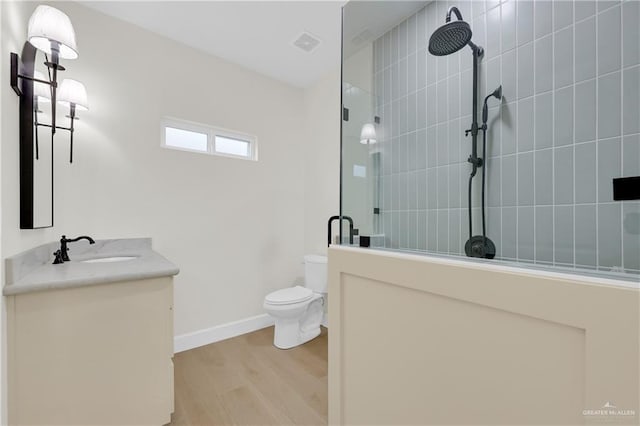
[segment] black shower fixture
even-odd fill
[[[484,167],[483,171],[482,206],[483,235],[473,236],[472,206],[471,198],[472,184],[478,168],[484,165],[483,159],[478,157],[477,140],[478,132],[480,128],[484,131],[483,157],[486,144],[487,116],[486,105],[488,98],[492,96],[501,99],[502,94],[501,87],[497,89],[485,99],[483,111],[483,126],[479,128],[477,115],[478,101],[478,72],[479,62],[484,53],[484,49],[472,42],[472,31],[468,23],[464,21],[458,7],[452,6],[447,11],[445,24],[434,31],[430,38],[428,51],[435,56],[443,56],[453,54],[468,45],[472,49],[473,60],[472,117],[471,129],[465,130],[465,137],[471,133],[472,141],[472,152],[468,159],[472,166],[468,188],[469,238],[465,245],[465,252],[468,257],[493,258],[496,252],[494,243],[486,236],[486,232],[484,208]],[[451,21],[452,12],[457,16],[457,21]]]
[[[465,245],[465,253],[471,257],[494,258],[496,253],[495,245],[486,235],[485,199],[486,179],[486,167],[482,167],[481,209],[482,217],[482,235],[472,236],[471,219],[470,220],[470,238]],[[488,118],[488,101],[492,96],[501,101],[502,97],[502,86],[500,86],[484,98],[482,114],[482,126],[480,127],[483,132],[483,147],[482,156],[486,159],[486,137],[488,128],[487,124]],[[469,206],[471,206],[471,180],[470,178],[469,195]],[[471,209],[469,213],[471,217]]]
[[[486,124],[488,120],[488,108],[487,104],[488,100],[492,97],[494,97],[499,100],[503,99],[502,98],[502,86],[500,85],[499,87],[495,89],[492,93],[486,96],[483,103],[483,109],[482,114],[483,124],[483,128],[482,130],[486,131]]]
[[[484,49],[471,41],[472,36],[472,32],[468,23],[464,21],[460,12],[457,7],[453,6],[447,11],[446,18],[446,23],[435,31],[430,38],[428,48],[430,53],[436,56],[443,56],[455,53],[467,45],[471,48],[473,57],[473,78],[472,121],[471,128],[465,131],[465,137],[471,132],[472,138],[472,153],[468,160],[473,166],[472,178],[476,174],[477,168],[482,166],[482,159],[477,157],[477,136],[479,128],[477,121],[478,87],[478,69],[479,61],[484,53]],[[458,20],[451,22],[451,14],[454,12]]]
[[[472,32],[468,23],[464,21],[461,14],[457,8],[453,6],[447,11],[445,24],[437,29],[430,38],[429,43],[429,52],[436,56],[445,56],[454,53],[458,51],[468,44],[475,51],[479,47],[471,42]],[[451,12],[456,14],[458,20],[451,22]],[[480,54],[482,54],[482,49],[480,48]]]

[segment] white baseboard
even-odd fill
[[[274,321],[267,313],[243,319],[181,335],[174,337],[174,353],[177,353],[227,339],[268,327],[273,325]]]

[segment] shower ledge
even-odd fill
[[[97,240],[92,246],[85,241],[75,243],[69,246],[69,255],[72,261],[54,265],[52,253],[59,248],[59,242],[54,242],[39,246],[6,259],[6,284],[3,290],[3,295],[7,296],[39,291],[70,288],[172,276],[179,274],[179,268],[151,248],[151,238]]]

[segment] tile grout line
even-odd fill
[[[620,151],[620,176],[623,175],[624,147],[624,102],[625,98],[624,85],[625,79],[624,77],[625,73],[623,69],[624,65],[624,28],[623,7],[624,3],[620,3],[620,20],[619,24],[620,28],[620,91],[621,95],[620,100]],[[620,251],[621,255],[620,262],[620,267],[624,270],[625,266],[624,237],[624,201],[620,205]]]
[[[572,197],[573,215],[573,227],[572,256],[574,268],[577,263],[577,258],[576,233],[577,229],[576,216],[576,176],[576,131],[577,127],[576,116],[576,54],[575,50],[576,40],[576,35],[575,2],[572,2],[572,19],[574,23],[572,29],[573,38],[572,49],[572,58],[573,74],[572,79],[573,83],[572,106],[573,106],[572,147],[573,168],[572,173],[572,188],[573,192]]]
[[[555,71],[556,61],[556,34],[553,30],[555,14],[555,2],[551,5],[552,11],[552,17],[551,21],[552,28],[551,43],[552,55],[551,68],[552,86],[554,89],[552,93],[552,162],[552,168],[551,172],[552,178],[552,198],[553,202],[552,213],[552,222],[551,226],[552,232],[552,240],[551,257],[554,267],[557,263],[556,218],[557,205],[556,182],[556,154],[557,150],[556,129],[556,101],[558,88],[555,87],[556,81]]]
[[[600,269],[599,236],[600,238],[599,219],[599,178],[599,154],[600,150],[599,143],[599,114],[599,84],[600,78],[599,73],[600,69],[599,62],[599,51],[598,47],[599,35],[599,25],[600,19],[596,9],[595,18],[595,62],[596,71],[595,76],[595,96],[596,100],[595,105],[595,136],[596,140],[595,145],[595,197],[596,204],[595,209],[595,237],[596,241],[595,252],[595,262],[596,269]]]

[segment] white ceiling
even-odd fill
[[[307,87],[340,64],[341,40],[341,9],[346,0],[250,1],[97,1],[86,0],[80,2],[88,7],[245,67],[298,87]],[[352,54],[369,41],[378,37],[417,9],[416,5],[425,2],[405,1],[352,1],[349,6],[353,11],[352,25],[345,28],[345,54]],[[321,40],[320,44],[312,53],[307,53],[294,46],[294,42],[302,32],[308,32]],[[366,33],[368,40],[353,43],[353,36]]]
[[[153,32],[246,67],[260,73],[299,87],[306,87],[340,64],[341,8],[346,1],[129,1],[81,1],[84,5],[104,13],[131,23]],[[321,39],[321,43],[312,53],[306,53],[292,44],[304,30]]]

